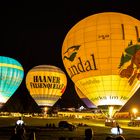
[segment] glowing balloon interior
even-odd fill
[[[19,86],[21,84],[24,74],[23,68],[19,62],[14,59],[8,57],[2,56],[0,56],[0,103],[1,107],[4,103],[6,103],[8,99],[12,96]]]
[[[46,65],[41,65],[33,68],[27,73],[26,80],[26,84],[27,88],[32,96],[39,106],[53,106],[56,102],[61,96],[64,93],[67,83],[66,75],[64,73],[60,68],[54,66]]]
[[[131,97],[137,90],[140,86],[140,45],[139,40],[140,32],[140,21],[128,15],[112,12],[106,12],[93,15],[86,18],[77,23],[67,34],[63,43],[62,52],[62,59],[67,72],[72,80],[79,89],[97,106],[103,108],[110,106],[114,106],[114,109],[119,110]]]
[[[79,88],[75,86],[76,93],[77,93],[79,97],[84,103],[88,108],[97,108],[87,97],[83,94]]]

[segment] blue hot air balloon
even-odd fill
[[[12,96],[17,89],[21,83],[23,79],[24,73],[22,65],[16,60],[8,57],[2,56],[0,56],[0,107],[6,103],[8,99]]]

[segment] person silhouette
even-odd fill
[[[125,140],[125,138],[124,137],[120,135],[121,136],[116,137],[115,140]]]
[[[17,129],[16,132],[17,133],[13,133],[15,134],[11,136],[10,140],[26,140],[25,133],[24,129]]]
[[[107,136],[105,140],[112,140],[115,139],[111,136]]]
[[[117,134],[120,135],[120,126],[117,122],[116,124],[117,130]]]

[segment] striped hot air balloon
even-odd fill
[[[0,104],[2,108],[2,105],[6,103],[8,99],[12,96],[17,89],[21,83],[23,79],[24,73],[22,65],[16,60],[15,59],[3,56],[0,56]]]
[[[31,95],[36,102],[40,107],[44,107],[46,106],[50,107],[54,105],[64,92],[67,84],[67,79],[65,73],[59,68],[55,66],[47,65],[39,65],[34,67],[27,73],[26,80],[26,86]]]

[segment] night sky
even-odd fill
[[[18,89],[14,94],[22,94],[22,100],[24,99],[24,95],[29,93],[26,88],[25,83],[25,78],[28,71],[35,66],[44,64],[48,65],[52,65],[56,66],[60,68],[66,73],[68,80],[68,84],[66,90],[61,99],[60,105],[65,106],[77,106],[81,103],[78,97],[75,93],[74,86],[72,82],[68,76],[63,65],[61,57],[61,50],[64,39],[69,30],[78,22],[84,18],[88,16],[102,12],[118,12],[130,15],[140,20],[139,0],[62,0],[56,1],[58,0],[51,0],[49,3],[49,0],[43,1],[37,0],[39,1],[32,1],[26,0],[28,1],[23,0],[18,2],[9,0],[0,1],[0,30],[1,28],[0,35],[1,35],[0,42],[0,56],[7,56],[15,59],[19,61],[22,65],[24,69],[25,75],[22,83]],[[136,96],[140,101],[140,96],[137,91]],[[133,101],[134,105],[135,107],[135,103]],[[16,98],[16,96],[12,99]]]

